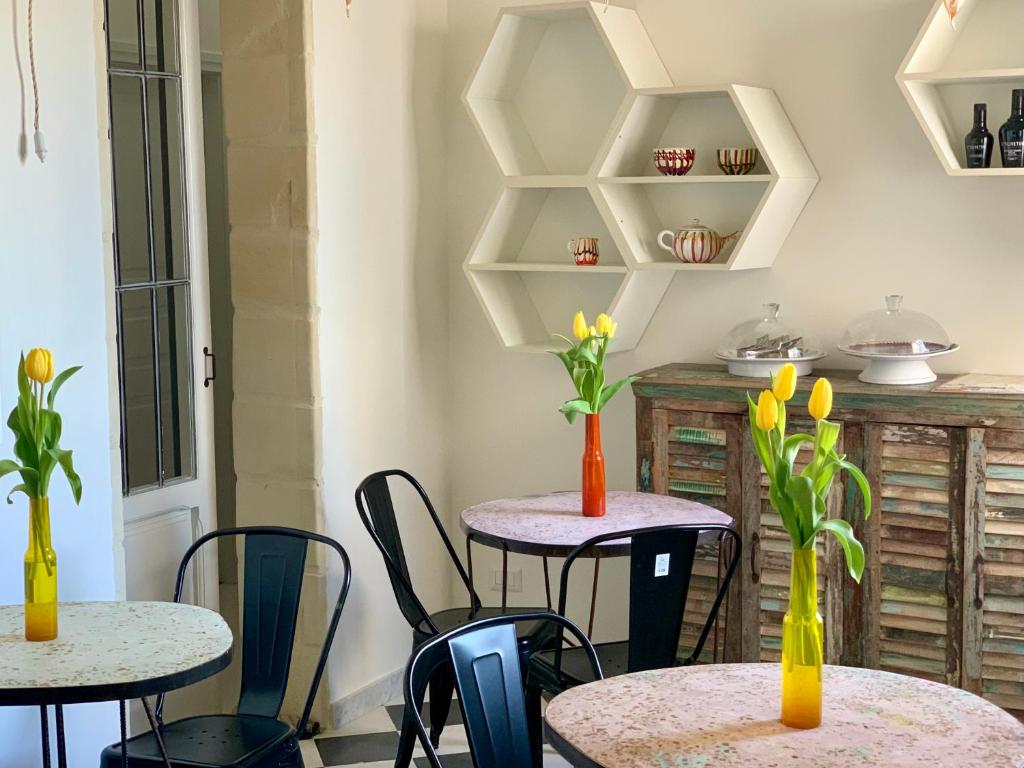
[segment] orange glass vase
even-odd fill
[[[29,498],[29,518],[28,547],[24,559],[25,616],[25,639],[31,641],[46,641],[56,639],[58,632],[57,570],[57,558],[51,544],[49,498]]]
[[[586,421],[585,448],[582,460],[582,512],[585,517],[597,517],[604,516],[606,512],[606,486],[605,459],[601,447],[600,414],[588,414],[584,417]]]
[[[823,623],[817,604],[816,551],[812,549],[796,549],[792,552],[789,609],[784,617],[782,643],[782,724],[793,728],[808,729],[820,726],[822,710]]]

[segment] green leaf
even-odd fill
[[[560,412],[564,414],[569,424],[573,423],[577,415],[581,413],[586,414],[592,413],[591,407],[588,401],[580,399],[567,401],[559,408]]]
[[[814,436],[804,433],[795,433],[785,439],[782,446],[782,459],[792,467],[801,446],[806,443],[814,443]]]
[[[787,495],[792,500],[798,520],[801,547],[806,547],[809,540],[813,538],[817,523],[823,516],[824,510],[819,510],[819,499],[814,492],[812,479],[800,475],[790,478],[785,490]]]
[[[37,485],[37,490],[40,497],[48,496],[49,482],[53,471],[57,465],[57,458],[54,454],[52,449],[46,449],[40,455]]]
[[[775,468],[770,447],[766,433],[762,432],[756,425],[756,417],[757,405],[747,393],[748,411],[748,416],[752,438],[757,452],[763,466],[770,476],[774,474]]]
[[[832,457],[827,457],[824,463],[819,469],[817,475],[813,478],[814,482],[815,493],[823,500],[827,495],[836,471],[839,469],[840,465],[838,461]]]
[[[839,542],[843,549],[848,570],[852,578],[859,583],[862,576],[865,564],[865,558],[863,546],[856,538],[851,526],[847,521],[840,519],[831,519],[820,521],[818,529],[831,532]]]
[[[32,401],[31,386],[25,368],[25,356],[22,352],[20,359],[17,376],[19,396],[27,401]]]
[[[582,343],[577,347],[577,356],[594,366],[598,365],[597,359],[590,347],[590,342]]]
[[[840,431],[840,424],[823,420],[819,420],[817,424],[818,434],[818,447],[819,457],[823,457],[832,451],[838,439]]]
[[[624,387],[632,384],[640,378],[636,376],[629,376],[615,382],[604,389],[601,394],[597,410],[601,411],[612,397],[620,391]]]
[[[782,445],[785,439],[786,417],[786,409],[785,402],[780,400],[781,401],[777,401],[778,411],[778,416],[775,429],[777,434],[779,444]]]
[[[80,503],[82,494],[82,485],[81,480],[74,468],[72,450],[50,449],[50,453],[54,456],[61,467],[70,485],[76,504]]]
[[[844,459],[837,459],[837,463],[845,470],[849,473],[856,483],[863,498],[864,506],[864,517],[866,520],[870,516],[872,509],[872,504],[870,484],[866,477],[859,467]]]
[[[13,472],[20,472],[22,468],[18,463],[11,460],[0,460],[0,477],[2,477]]]
[[[794,548],[799,548],[801,539],[796,511],[792,502],[780,488],[773,483],[769,489],[769,500],[773,507],[779,514],[782,519],[783,526],[789,535]]]
[[[47,398],[47,407],[52,410],[54,406],[55,399],[58,391],[67,380],[76,373],[81,370],[82,366],[75,366],[65,370],[59,374],[53,379]]]
[[[11,489],[6,498],[7,504],[14,504],[13,498],[12,498],[14,494],[19,492],[23,493],[27,496],[29,496],[29,491],[26,485],[23,483],[15,486]]]

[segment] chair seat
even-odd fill
[[[559,690],[593,681],[594,677],[586,652],[580,647],[563,649],[561,657],[561,674],[556,673],[555,662],[555,652],[550,650],[534,653],[530,660],[530,672],[531,682],[544,690]],[[628,673],[629,641],[599,643],[594,646],[604,677],[608,678]]]
[[[168,755],[176,768],[240,768],[302,766],[297,741],[291,726],[273,718],[250,715],[212,715],[187,718],[166,724],[161,730]],[[132,768],[146,768],[163,765],[153,732],[146,732],[127,741],[128,765]],[[120,768],[122,764],[120,743],[105,748],[101,757],[100,768]]]

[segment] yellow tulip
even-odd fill
[[[584,315],[582,311],[578,311],[573,318],[573,333],[576,338],[581,340],[587,337],[587,324]]]
[[[597,318],[595,324],[595,328],[600,335],[608,335],[612,322],[611,318],[606,313],[601,313]]]
[[[830,382],[825,378],[819,378],[816,382],[811,393],[808,404],[808,412],[814,419],[819,420],[827,418],[831,411],[833,398],[832,388]]]
[[[615,334],[617,330],[617,321],[609,320],[610,325],[607,334],[609,339],[614,338]]]
[[[771,391],[766,389],[761,392],[758,400],[756,414],[756,424],[759,429],[766,432],[774,429],[778,421],[779,412],[778,403],[775,397]]]
[[[589,329],[588,333],[589,337],[594,337],[598,336],[598,333],[596,327],[592,325]]]
[[[792,363],[786,363],[775,373],[772,390],[776,400],[784,402],[790,400],[793,396],[795,392],[797,379],[796,368]]]
[[[28,378],[41,384],[45,384],[51,381],[54,376],[54,370],[52,353],[48,350],[43,348],[32,348],[26,356],[25,361],[25,371]]]

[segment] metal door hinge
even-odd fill
[[[216,379],[216,355],[210,351],[208,346],[203,348],[204,362],[204,379],[203,386],[207,388],[211,385],[209,384]]]

